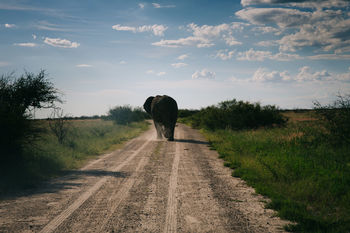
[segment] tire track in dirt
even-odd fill
[[[73,204],[72,204],[60,214],[48,223],[40,232],[41,233],[49,233],[55,231],[56,228],[61,224],[77,209],[89,198],[99,189],[100,189],[103,184],[105,184],[108,179],[108,177],[103,177],[96,183],[79,197],[75,200]],[[141,151],[147,146],[150,141],[150,138],[143,143],[141,147],[137,150],[123,162],[116,167],[112,169],[112,173],[118,171],[127,164]],[[127,189],[126,187],[125,190]],[[123,194],[122,192],[121,195]]]
[[[137,228],[131,232],[161,232],[164,230],[168,199],[170,177],[172,169],[175,152],[175,142],[160,141],[151,157],[150,162],[145,169],[144,180],[137,189],[134,189],[135,197],[130,198],[130,203],[133,203],[129,211],[137,206],[139,210],[134,217],[135,221],[139,221]],[[147,190],[143,192],[140,190]]]
[[[230,232],[225,229],[225,221],[226,217],[220,215],[223,211],[214,196],[210,186],[208,177],[206,177],[198,166],[198,162],[192,154],[200,152],[198,146],[199,143],[204,143],[197,140],[190,139],[186,133],[186,139],[182,139],[183,151],[183,155],[179,167],[178,191],[179,195],[178,216],[178,226],[177,230],[180,232]]]
[[[175,155],[173,160],[173,164],[170,177],[168,196],[167,208],[165,224],[164,231],[165,233],[172,232],[176,232],[177,226],[177,192],[178,173],[179,163],[181,156],[183,146],[180,142],[176,142],[175,151]],[[177,129],[176,134],[176,138],[181,138],[183,136]]]
[[[146,165],[150,157],[146,156],[148,157],[142,157],[132,176],[130,177],[122,187],[114,197],[114,195],[110,198],[110,202],[114,204],[112,204],[109,208],[108,213],[105,217],[104,215],[104,220],[101,224],[100,228],[98,232],[102,232],[102,231],[106,225],[106,224],[110,219],[122,201],[124,201],[129,193],[129,191],[136,181],[136,179],[139,174],[138,172]],[[112,200],[112,199],[114,199],[113,203]]]

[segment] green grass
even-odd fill
[[[272,201],[267,207],[277,210],[279,216],[299,224],[286,226],[286,229],[301,232],[350,232],[350,145],[341,145],[335,146],[329,143],[322,132],[319,122],[310,116],[293,113],[285,113],[292,117],[286,127],[237,131],[229,130],[201,130],[210,142],[212,147],[217,150],[221,158],[225,161],[224,165],[233,168],[233,176],[240,177],[256,189],[258,193],[268,196]]]
[[[28,187],[32,187],[44,180],[59,175],[65,171],[82,167],[88,160],[94,158],[99,155],[116,149],[126,141],[137,136],[148,128],[149,124],[146,121],[134,123],[127,125],[119,125],[115,124],[111,121],[97,120],[76,120],[68,121],[69,131],[64,141],[61,145],[57,139],[49,128],[47,121],[42,120],[35,123],[43,130],[34,144],[24,145],[22,159],[16,165],[11,165],[2,171],[2,175],[0,179],[0,192],[4,193]]]

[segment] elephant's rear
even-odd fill
[[[177,119],[178,115],[178,107],[176,101],[172,98],[168,96],[164,95],[165,96],[156,96],[153,101],[152,104],[152,114],[153,118],[155,121],[160,123],[164,127],[163,132],[164,136],[170,141],[174,140],[174,132]]]
[[[153,102],[152,103],[152,112],[153,118],[158,119],[165,125],[170,125],[174,124],[175,125],[177,120],[178,114],[178,107],[176,101],[172,98],[168,96],[164,95],[165,96],[156,96]]]

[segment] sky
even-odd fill
[[[325,104],[332,103],[338,94],[350,94],[350,2],[346,0],[220,0],[215,1],[203,0],[128,1],[116,0],[62,0],[58,1],[32,0],[0,0],[0,75],[14,73],[17,77],[26,72],[38,73],[45,69],[48,78],[60,92],[64,101],[61,106],[66,114],[74,116],[106,114],[110,108],[121,105],[142,106],[147,97],[165,94],[171,96],[177,101],[179,108],[197,109],[232,99],[275,105],[282,109],[301,108],[312,108],[315,100]],[[47,117],[49,112],[39,111],[36,117]]]

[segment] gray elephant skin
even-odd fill
[[[174,132],[177,119],[178,115],[178,108],[177,104],[175,100],[169,96],[165,95],[157,95],[156,97],[152,96],[148,97],[143,106],[147,113],[151,115],[155,125],[157,132],[157,138],[160,139],[162,138],[162,135],[170,141],[174,141]]]

